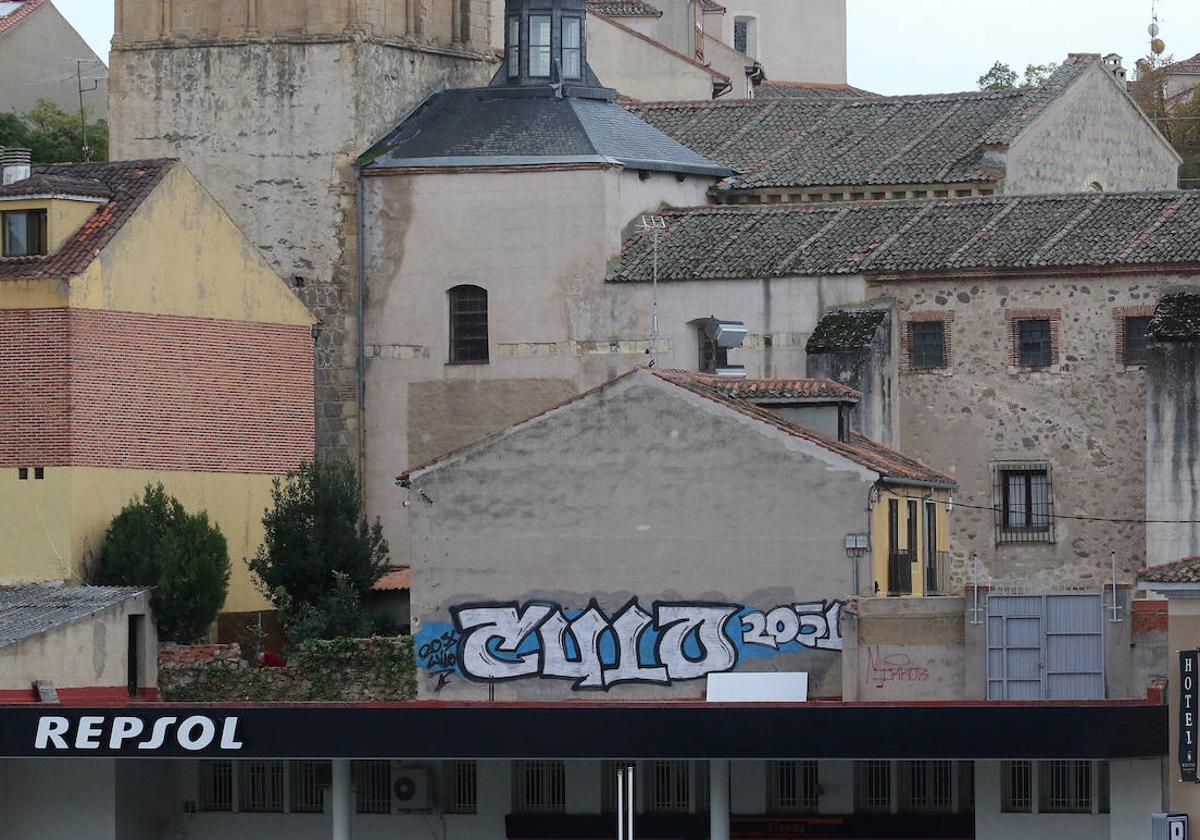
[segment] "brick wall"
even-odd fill
[[[312,343],[307,327],[89,310],[0,311],[0,348],[9,345],[0,364],[0,406],[19,412],[26,421],[0,431],[0,466],[88,466],[113,468],[265,473],[282,472],[313,454]]]

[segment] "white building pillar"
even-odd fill
[[[710,840],[730,840],[730,762],[726,760],[712,760],[710,764]]]
[[[331,779],[332,813],[332,840],[351,840],[351,816],[353,808],[351,785],[351,762],[347,759],[333,759]]]

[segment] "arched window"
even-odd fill
[[[449,359],[451,363],[485,363],[489,360],[487,290],[473,285],[461,285],[449,289],[450,321],[450,338]]]

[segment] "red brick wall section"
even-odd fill
[[[68,414],[69,410],[67,353],[68,319],[66,309],[0,311],[0,467],[63,466],[69,461]]]
[[[20,358],[54,357],[69,368],[69,389],[58,386],[69,397],[69,431],[49,426],[37,446],[59,453],[58,465],[212,472],[280,473],[313,454],[313,390],[312,345],[309,327],[89,310],[43,310],[23,317],[47,320],[54,311],[66,327],[61,331],[41,330],[32,345],[21,345],[15,369],[21,370]],[[2,446],[0,458],[10,465],[56,465],[51,459],[37,464],[31,442],[23,447]],[[0,383],[0,393],[7,394],[16,380],[8,370]],[[19,320],[20,313],[6,312],[0,318]]]

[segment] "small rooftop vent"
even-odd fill
[[[28,179],[31,173],[31,149],[17,147],[0,147],[0,186],[5,186]]]

